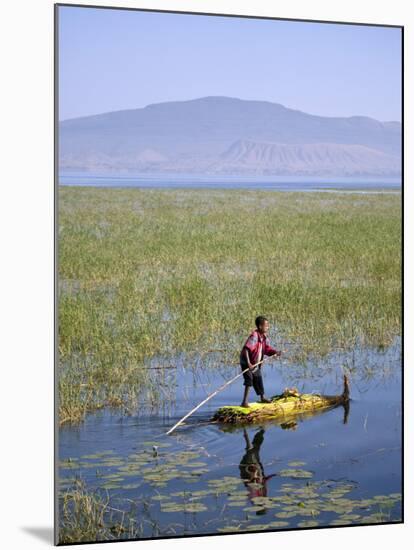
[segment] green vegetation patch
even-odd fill
[[[257,314],[263,312],[286,339],[300,344],[289,356],[294,361],[325,354],[334,348],[351,348],[357,344],[387,347],[401,331],[401,196],[316,193],[285,193],[245,190],[171,190],[76,188],[59,188],[59,415],[61,423],[80,421],[88,411],[106,406],[135,407],[137,395],[154,405],[163,401],[171,390],[171,370],[148,371],[149,359],[197,350],[201,354],[213,348],[232,350],[221,359],[237,362],[239,350]]]

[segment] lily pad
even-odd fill
[[[68,458],[70,459],[67,459],[60,461],[59,465],[60,469],[72,469],[77,468],[79,467],[79,463],[78,459],[74,459]]]
[[[351,523],[347,520],[345,520],[338,518],[333,520],[329,523],[329,525],[334,526],[339,526],[348,525]]]
[[[294,517],[298,515],[296,512],[292,511],[283,511],[275,514],[275,517],[285,519]]]
[[[181,504],[172,504],[170,505],[162,506],[161,508],[161,512],[165,512],[169,513],[170,512],[172,513],[177,512],[181,512],[185,510]]]
[[[141,483],[136,483],[134,484],[130,484],[122,485],[122,488],[126,490],[138,489],[136,488],[140,487]]]
[[[205,468],[204,469],[200,468],[201,469],[196,469],[190,472],[189,474],[193,476],[199,476],[205,474],[209,472],[209,470]]]
[[[264,506],[268,505],[269,506],[273,504],[273,502],[271,498],[270,497],[258,496],[259,497],[254,497],[253,496],[252,501],[255,505]]]
[[[102,488],[110,490],[113,489],[117,489],[121,488],[121,485],[118,483],[112,482],[108,482],[110,483],[106,483],[101,486]]]
[[[314,473],[306,470],[298,469],[285,469],[283,470],[279,471],[279,475],[283,477],[289,477],[297,479],[305,479],[312,478]]]
[[[211,495],[211,490],[205,489],[201,490],[193,491],[191,493],[192,496],[199,496],[199,497]]]
[[[342,517],[338,519],[340,519],[352,522],[360,519],[361,517],[360,515],[356,514],[350,514],[348,515],[342,516]]]
[[[269,527],[279,528],[288,526],[289,524],[289,522],[285,521],[273,521],[268,524]]]
[[[303,509],[299,509],[298,514],[300,514],[302,516],[309,516],[314,517],[320,514],[320,511],[316,509],[312,508],[311,509],[307,508],[305,509],[301,508]]]
[[[298,527],[305,528],[315,527],[319,525],[319,522],[317,521],[309,520],[307,521],[302,521],[297,524]]]
[[[242,526],[223,526],[225,527],[220,527],[216,529],[220,532],[227,533],[237,532],[240,531],[240,527]]]
[[[99,464],[100,466],[105,467],[111,467],[122,466],[125,464],[123,460],[117,459],[103,459]]]
[[[99,453],[95,453],[95,454],[84,455],[80,457],[82,460],[85,459],[98,459],[102,457],[103,455]]]
[[[185,512],[191,512],[193,513],[206,511],[208,509],[206,505],[202,503],[196,502],[192,503],[189,503],[185,504],[185,509],[184,507]]]
[[[265,508],[262,506],[256,505],[252,505],[254,506],[250,506],[243,509],[243,511],[248,512],[256,512],[263,511]]]

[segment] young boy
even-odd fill
[[[248,407],[248,396],[251,385],[259,397],[262,403],[270,403],[270,400],[265,397],[264,392],[263,380],[261,373],[261,365],[253,369],[254,365],[263,360],[264,355],[270,356],[275,355],[281,356],[281,352],[270,346],[267,335],[269,328],[269,322],[264,316],[258,316],[255,321],[256,329],[250,334],[241,351],[240,358],[241,370],[250,369],[243,374],[245,387],[243,399],[241,406]]]

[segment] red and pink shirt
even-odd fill
[[[245,355],[245,350],[248,350],[249,359],[251,364],[255,364],[262,360],[264,356],[271,356],[279,352],[270,345],[268,337],[266,335],[262,334],[256,329],[250,334],[245,343],[241,351],[240,358],[240,363],[242,367],[247,367],[247,363]]]

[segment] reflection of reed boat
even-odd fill
[[[311,394],[301,394],[297,391],[285,390],[282,394],[272,397],[271,403],[252,403],[249,407],[233,406],[224,406],[217,410],[212,420],[214,421],[232,424],[237,423],[250,423],[259,422],[265,420],[276,420],[281,421],[293,419],[294,417],[336,407],[340,405],[348,406],[349,400],[349,385],[347,375],[343,376],[344,385],[342,394],[330,396],[313,393]]]

